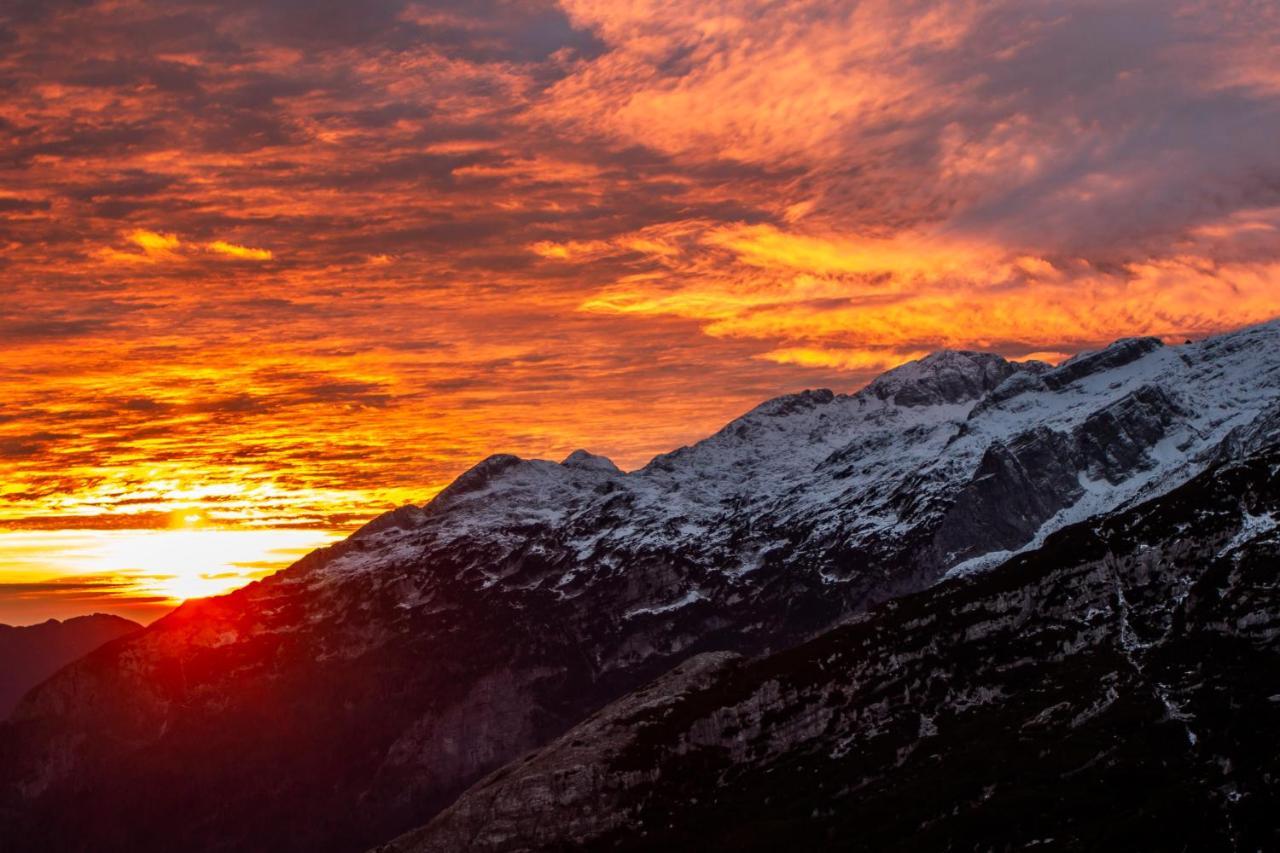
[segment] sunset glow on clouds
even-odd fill
[[[464,5],[400,0],[230,3],[49,0],[5,5],[0,24],[0,526],[0,571],[29,585],[41,570],[28,536],[49,536],[48,575],[143,569],[116,551],[118,566],[69,559],[56,531],[171,529],[175,513],[197,511],[208,530],[310,531],[317,543],[397,503],[424,500],[473,462],[496,450],[557,458],[582,445],[629,466],[707,433],[760,399],[805,387],[855,388],[879,371],[941,346],[993,348],[1011,357],[1060,357],[1126,335],[1199,336],[1280,314],[1280,12],[1274,4],[1239,2],[658,2],[484,0]]]

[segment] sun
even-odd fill
[[[174,603],[227,593],[280,568],[315,547],[333,540],[334,536],[313,531],[281,530],[250,530],[219,527],[202,512],[182,511],[173,513],[169,529],[119,532],[106,538],[93,557],[94,569],[130,576],[136,585],[130,594],[162,597]]]
[[[87,598],[66,596],[58,618],[108,606],[148,620],[189,599],[220,595],[278,571],[308,553],[343,538],[343,532],[309,528],[282,529],[276,528],[247,529],[224,526],[203,516],[201,522],[186,522],[184,514],[173,519],[183,523],[156,529],[123,528],[44,531],[9,531],[0,536],[0,576],[11,582],[58,587],[59,582],[69,582],[74,589],[87,580],[97,580],[111,592],[105,597],[97,591]],[[8,613],[21,612],[13,599],[6,601],[0,595],[0,622]]]
[[[169,529],[187,529],[207,526],[211,523],[209,517],[200,509],[180,509],[170,512]]]

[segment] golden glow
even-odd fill
[[[332,536],[310,531],[189,530],[133,531],[102,535],[95,547],[72,567],[80,574],[130,573],[138,576],[136,592],[143,595],[161,595],[173,602],[223,593],[264,575],[271,569],[331,540]]]
[[[242,246],[219,240],[208,243],[207,248],[212,252],[246,260],[270,260],[274,257],[270,250]]]
[[[882,372],[927,354],[923,351],[890,353],[886,354],[854,349],[846,350],[798,347],[787,347],[764,353],[759,357],[782,364],[793,364],[810,367],[829,367],[846,370],[866,370]]]
[[[160,233],[140,229],[132,232],[128,235],[128,240],[142,249],[148,256],[157,257],[171,257],[182,243],[176,235]]]
[[[104,610],[148,621],[187,599],[222,594],[282,568],[315,548],[333,542],[338,534],[307,530],[263,530],[191,529],[160,530],[0,531],[0,575],[18,590],[7,595],[3,607],[7,619],[26,621]]]

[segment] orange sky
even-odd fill
[[[0,623],[104,609],[150,618],[177,599],[256,577],[393,504],[426,499],[467,466],[495,450],[557,458],[582,445],[628,466],[707,433],[760,399],[804,387],[854,388],[882,369],[944,345],[1054,358],[1130,334],[1201,335],[1280,314],[1280,10],[1252,2],[944,2],[489,0],[467,3],[318,0],[213,3],[49,0],[6,4],[0,16]]]

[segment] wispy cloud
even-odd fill
[[[209,251],[234,258],[244,260],[264,261],[273,259],[273,252],[266,249],[247,247],[220,240],[216,240],[206,245]]]

